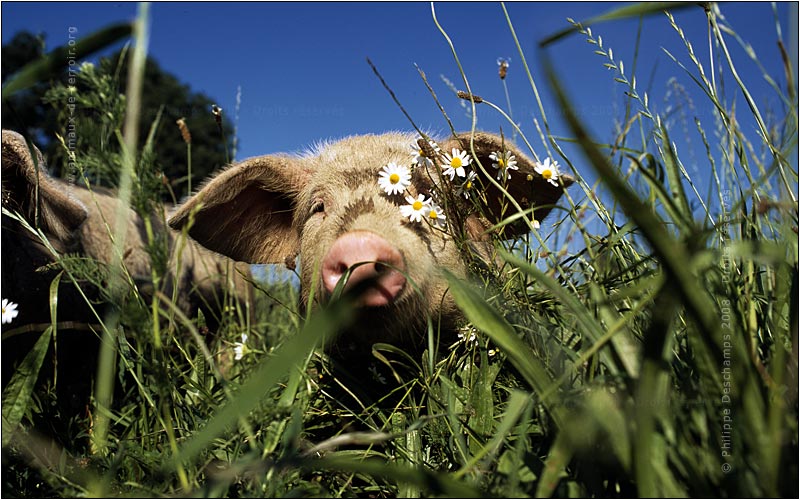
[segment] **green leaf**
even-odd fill
[[[250,377],[242,384],[234,399],[221,408],[211,417],[206,426],[194,434],[180,449],[170,462],[173,467],[192,459],[218,437],[261,403],[265,395],[284,377],[293,370],[297,370],[298,365],[305,362],[308,354],[314,347],[330,341],[352,320],[352,299],[347,296],[313,315],[298,335],[292,338],[276,350],[272,356],[263,360]]]
[[[489,437],[492,433],[494,422],[494,414],[495,406],[493,396],[493,384],[500,370],[500,363],[489,363],[485,350],[481,352],[481,360],[478,370],[478,375],[471,389],[470,396],[470,404],[474,413],[472,415],[469,420],[469,426],[480,436],[481,440]],[[472,440],[470,444],[471,451],[474,455],[479,447],[478,440]]]
[[[578,142],[589,160],[587,163],[592,166],[626,214],[639,227],[641,234],[649,241],[655,255],[667,274],[667,280],[670,285],[674,284],[674,293],[682,299],[682,303],[694,319],[698,322],[700,333],[717,361],[722,359],[719,330],[719,311],[706,290],[701,286],[697,276],[692,273],[693,252],[684,242],[674,237],[666,228],[664,222],[652,208],[647,206],[631,188],[626,180],[609,161],[607,156],[592,142],[587,130],[574,113],[553,68],[551,60],[544,58],[545,68],[558,101],[564,110],[566,119]],[[698,237],[694,234],[683,234],[683,238],[689,241]]]
[[[582,328],[581,333],[586,336],[594,343],[600,342],[604,335],[604,328],[574,294],[563,287],[554,279],[536,267],[518,257],[500,250],[501,257],[524,273],[534,278],[538,284],[542,285],[549,289],[561,303],[573,313],[578,323]],[[601,360],[612,372],[616,371],[616,366],[605,351],[601,351],[599,355]]]
[[[423,493],[424,497],[438,496],[443,497],[470,498],[485,497],[481,492],[462,480],[457,480],[446,474],[440,474],[423,467],[410,467],[405,465],[393,464],[377,459],[355,459],[333,453],[331,456],[320,459],[303,462],[299,465],[308,470],[330,469],[366,475],[372,477],[389,479],[401,484],[409,484],[416,485]]]
[[[494,434],[491,440],[480,449],[476,451],[470,461],[454,474],[454,478],[461,478],[485,456],[496,453],[503,441],[509,435],[525,409],[530,402],[530,397],[522,391],[515,390],[510,394],[506,409],[505,415]]]
[[[473,287],[466,284],[445,269],[444,273],[450,287],[450,291],[456,303],[472,324],[490,338],[508,357],[511,362],[520,372],[527,382],[546,405],[558,426],[562,420],[562,409],[559,401],[555,398],[556,386],[553,379],[544,365],[531,348],[524,343],[517,335],[513,327],[475,291]]]
[[[49,326],[41,335],[32,349],[25,357],[3,392],[2,416],[4,430],[2,434],[2,443],[5,447],[14,436],[14,432],[21,421],[30,404],[32,393],[52,337],[53,327]]]
[[[541,473],[541,477],[538,483],[535,496],[538,498],[550,497],[560,481],[562,477],[566,475],[564,469],[572,458],[574,452],[572,444],[565,430],[561,430],[558,435],[545,461],[545,465]]]

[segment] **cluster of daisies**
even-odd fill
[[[456,194],[469,199],[471,191],[474,187],[477,173],[471,169],[472,159],[467,152],[454,147],[450,153],[442,152],[436,143],[428,142],[442,169],[442,174],[454,183],[458,180],[456,186]],[[433,167],[435,162],[418,144],[411,144],[412,158],[411,167],[391,162],[384,166],[379,173],[378,184],[385,193],[392,196],[405,193],[411,182],[413,169],[420,166]],[[446,229],[446,216],[442,208],[432,197],[428,198],[423,194],[419,194],[415,197],[410,195],[404,196],[407,204],[400,207],[402,215],[413,222],[421,222],[425,220],[435,227]],[[508,151],[497,151],[490,154],[493,168],[497,170],[497,181],[506,182],[511,178],[511,171],[518,170],[516,157]],[[548,158],[543,163],[537,162],[534,167],[535,171],[554,186],[558,186],[558,163]]]

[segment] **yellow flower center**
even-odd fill
[[[429,218],[432,219],[437,219],[438,217],[438,215],[436,211],[435,210],[431,210],[429,214]]]
[[[501,158],[497,160],[498,167],[501,169],[505,168],[505,163],[503,159]]]
[[[421,201],[417,200],[412,204],[412,208],[416,211],[418,211],[422,209],[423,208],[423,204]]]
[[[473,185],[471,181],[467,181],[465,184],[465,189],[470,190],[468,189],[472,189]]]
[[[462,161],[460,157],[454,157],[451,162],[451,167],[455,169],[461,168],[462,166]]]
[[[553,171],[549,169],[545,169],[542,173],[543,178],[547,179],[547,180],[551,179],[553,175]]]
[[[389,177],[389,181],[393,184],[395,184],[399,183],[400,179],[400,176],[396,173],[392,173]]]

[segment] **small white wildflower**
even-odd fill
[[[471,171],[467,176],[463,183],[457,188],[456,193],[458,195],[463,195],[467,199],[469,199],[471,191],[475,188],[475,178],[477,177],[477,173],[475,171]]]
[[[18,304],[11,302],[7,299],[2,299],[2,315],[1,319],[3,324],[10,323],[19,315],[17,308]]]
[[[498,170],[497,179],[499,180],[510,179],[510,170],[518,170],[517,162],[515,156],[507,152],[503,153],[499,152],[490,153],[490,158],[494,163],[491,165]]]
[[[466,344],[472,343],[473,344],[477,344],[477,332],[475,328],[471,328],[467,331],[462,331],[458,333],[458,338]]]
[[[234,345],[234,352],[235,354],[234,359],[238,361],[242,359],[243,357],[248,351],[246,344],[248,337],[247,333],[242,333],[241,338],[241,342],[236,342]]]
[[[534,219],[532,223],[533,227],[538,230],[539,228],[540,230],[540,223],[539,221]]]
[[[426,212],[426,216],[431,223],[438,226],[443,229],[446,228],[446,217],[441,207],[431,201],[427,207]]]
[[[488,354],[489,357],[492,357],[499,353],[499,349],[489,349],[487,354]]]
[[[415,144],[411,144],[412,154],[412,164],[423,167],[429,167],[433,166],[432,160],[425,155],[424,151],[420,148],[418,144],[414,143]]]
[[[389,195],[400,194],[410,185],[411,179],[411,173],[408,167],[391,162],[383,167],[380,173],[378,182],[381,188]]]
[[[405,217],[407,217],[413,222],[421,222],[424,215],[425,215],[429,205],[429,200],[426,200],[424,194],[420,194],[415,198],[409,195],[405,198],[409,205],[404,205],[400,207],[401,214]]]
[[[552,185],[558,187],[559,167],[557,161],[552,161],[549,157],[545,159],[544,163],[537,162],[535,166],[535,171],[539,174]]]
[[[460,177],[466,177],[466,172],[464,167],[469,166],[471,162],[471,159],[466,151],[461,151],[456,148],[452,148],[452,155],[445,153],[444,156],[446,165],[443,174],[448,175],[452,181],[457,174]]]

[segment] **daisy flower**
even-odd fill
[[[421,222],[424,215],[426,214],[429,200],[426,200],[424,194],[420,194],[415,198],[409,195],[405,199],[409,204],[400,207],[401,212],[404,217],[408,217],[411,222]]]
[[[446,228],[446,217],[441,207],[433,202],[430,202],[426,210],[426,216],[431,223],[440,227],[441,228]]]
[[[470,196],[470,192],[474,189],[475,185],[475,178],[477,177],[477,173],[475,171],[471,171],[467,176],[463,183],[457,188],[456,193],[458,195],[463,195],[468,200]]]
[[[400,194],[410,185],[411,179],[411,173],[408,167],[391,162],[383,167],[380,173],[378,182],[381,188],[389,195]]]
[[[462,329],[458,334],[458,338],[466,344],[472,343],[477,345],[478,342],[477,337],[477,330],[474,328],[469,328],[467,329]]]
[[[510,170],[518,170],[517,162],[515,156],[508,153],[503,153],[498,151],[490,154],[490,158],[494,163],[491,165],[498,170],[497,180],[510,179]]]
[[[558,187],[558,182],[557,182],[559,175],[558,164],[556,161],[552,161],[549,157],[545,159],[544,163],[537,162],[534,168],[537,173],[539,174],[552,185]]]
[[[412,152],[412,164],[419,166],[431,167],[433,164],[432,160],[425,155],[424,151],[420,148],[418,144],[415,143],[410,145]]]
[[[471,160],[466,151],[461,151],[456,148],[452,148],[452,155],[444,153],[444,156],[446,165],[443,173],[449,176],[452,181],[457,174],[460,177],[466,177],[466,172],[464,167],[469,166],[471,162]]]
[[[243,357],[248,351],[246,344],[248,336],[246,333],[241,333],[241,342],[236,342],[234,345],[234,352],[235,354],[234,359],[238,361],[242,359]]]
[[[18,304],[11,302],[7,299],[2,299],[2,315],[1,319],[3,324],[10,323],[18,316],[17,308]]]

